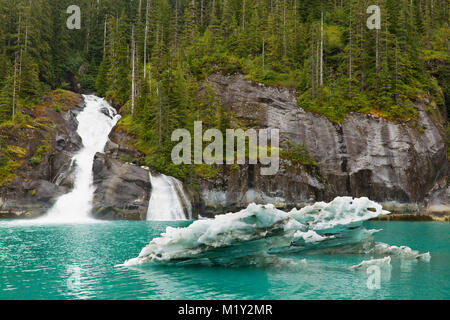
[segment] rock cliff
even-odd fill
[[[261,176],[260,165],[217,165],[217,174],[208,178],[199,178],[194,189],[186,192],[193,197],[195,216],[211,216],[241,209],[253,202],[261,204],[272,203],[284,210],[318,201],[329,201],[335,197],[347,195],[358,197],[366,196],[375,201],[383,203],[386,209],[403,213],[429,213],[437,215],[450,214],[450,190],[448,180],[448,167],[445,117],[426,96],[414,102],[419,116],[416,123],[396,123],[371,115],[351,113],[339,124],[331,122],[323,116],[302,110],[296,104],[296,92],[285,88],[266,86],[248,81],[241,75],[226,76],[217,74],[209,77],[208,81],[215,89],[217,98],[233,120],[232,126],[245,129],[280,128],[280,147],[284,149],[289,145],[300,145],[306,150],[311,161],[295,161],[285,156],[281,156],[279,173],[273,176]],[[43,102],[32,110],[21,110],[32,120],[20,125],[3,125],[0,129],[1,136],[0,163],[0,218],[29,218],[44,214],[60,195],[69,192],[73,183],[71,156],[81,148],[81,140],[77,133],[77,115],[84,105],[82,97],[74,93],[60,92],[44,97]],[[102,219],[114,219],[145,220],[151,191],[148,169],[141,167],[144,157],[134,147],[133,138],[117,127],[112,132],[104,153],[96,155],[93,168],[95,189],[93,216]],[[193,186],[193,181],[187,181],[185,187]]]
[[[440,210],[449,212],[448,166],[445,121],[439,110],[430,108],[434,103],[425,97],[416,101],[415,106],[419,114],[417,124],[391,122],[371,115],[350,112],[341,124],[333,123],[323,116],[302,110],[297,106],[295,93],[285,88],[270,87],[244,80],[242,75],[227,76],[213,75],[209,79],[226,111],[231,112],[240,126],[244,125],[248,128],[279,128],[281,145],[288,140],[292,143],[305,146],[319,166],[303,166],[282,159],[279,173],[274,176],[261,176],[258,169],[251,165],[243,166],[233,171],[228,167],[222,167],[216,178],[203,181],[200,193],[200,203],[206,213],[245,207],[250,202],[273,202],[282,207],[301,206],[304,202],[328,201],[337,196],[348,195],[357,197],[366,196],[373,200],[385,203],[391,210],[406,211],[435,210],[438,202]]]

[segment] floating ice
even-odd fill
[[[280,262],[275,253],[310,251],[353,245],[370,240],[374,231],[369,231],[362,227],[362,223],[366,220],[389,213],[381,209],[380,205],[366,198],[354,199],[350,197],[340,197],[329,203],[320,202],[300,210],[292,210],[289,214],[277,209],[272,205],[260,205],[252,204],[246,209],[239,212],[218,216],[214,219],[197,221],[185,228],[174,228],[168,227],[161,237],[153,239],[141,252],[137,258],[126,261],[124,265],[134,265],[148,262],[183,265],[190,264],[225,265],[259,264],[263,261]]]
[[[366,271],[369,267],[373,266],[377,266],[381,268],[390,268],[391,256],[385,257],[380,259],[376,259],[366,260],[357,265],[351,266],[349,269],[353,271]]]
[[[416,259],[428,262],[432,258],[429,252],[421,254],[416,250],[411,249],[410,247],[404,246],[391,246],[387,244],[383,243],[374,243],[373,247],[364,253],[376,256],[387,255],[398,258],[407,259]]]
[[[380,230],[366,230],[362,225],[364,221],[389,213],[378,204],[366,198],[339,197],[328,203],[320,202],[299,210],[293,210],[289,213],[278,210],[272,205],[260,205],[252,204],[246,209],[239,212],[218,216],[214,219],[200,220],[185,228],[176,228],[168,227],[160,237],[152,240],[141,252],[137,258],[126,261],[124,265],[134,265],[148,262],[179,265],[194,264],[217,265],[290,265],[295,263],[291,260],[278,258],[278,254],[343,254],[358,254],[384,258],[367,261],[351,268],[360,269],[372,264],[388,263],[392,257],[407,259],[418,259],[429,261],[430,257],[429,253],[422,254],[410,248],[391,246],[373,241],[373,233]]]
[[[307,230],[307,234],[301,232],[297,232],[292,244],[289,248],[279,248],[272,251],[276,252],[297,252],[310,250],[324,250],[353,244],[371,240],[373,234],[377,230],[366,230],[362,225],[364,221],[383,215],[389,214],[389,212],[382,209],[382,206],[366,198],[338,197],[329,203],[321,202],[315,203],[314,205],[305,207],[299,210],[294,209],[289,213],[295,220],[304,225]]]
[[[269,249],[276,247],[289,246],[293,239],[296,231],[303,229],[303,225],[291,218],[289,214],[276,209],[272,204],[264,206],[251,204],[248,208],[239,212],[218,216],[214,219],[197,221],[185,228],[176,228],[168,227],[165,233],[151,241],[141,252],[138,258],[126,261],[125,265],[140,264],[147,262],[169,263],[184,264],[188,263],[209,264],[222,264],[227,265],[240,264],[244,260],[252,265],[252,261],[270,258],[267,253]]]

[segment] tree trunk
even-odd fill
[[[135,48],[134,29],[134,25],[132,28],[132,93],[131,112],[132,113],[131,116],[132,120],[134,120],[134,116],[135,100]]]
[[[322,10],[321,17],[321,41],[320,48],[321,46],[320,53],[320,87],[324,86],[323,85],[323,63],[324,45],[324,25],[323,12]]]
[[[315,44],[314,46],[315,40],[314,35],[314,31],[312,28],[311,33],[311,91],[313,98],[315,95],[315,62],[314,55],[315,49],[314,51]]]
[[[379,29],[377,29],[376,32],[376,72],[378,75],[379,71]]]
[[[146,73],[147,55],[147,40],[148,36],[149,18],[149,1],[151,0],[147,0],[146,7],[146,22],[144,38],[144,79],[146,79]]]
[[[16,95],[16,88],[17,70],[17,56],[16,54],[14,65],[14,72],[13,89],[13,94],[12,111],[12,116],[14,119],[15,113]]]
[[[319,72],[320,66],[320,39],[317,40],[316,49],[316,88],[319,88],[320,76],[320,70]]]
[[[201,0],[200,3],[200,25],[202,29],[203,27],[203,23],[204,17],[203,19],[204,13],[204,0]]]
[[[364,92],[366,75],[364,55],[365,48],[364,29],[365,25],[361,19],[360,24],[360,28],[361,36],[360,43],[361,55],[363,58],[361,62],[361,77],[360,90]],[[366,0],[363,2],[363,6],[362,10],[367,7]]]
[[[352,54],[352,16],[351,9],[352,11],[351,4],[350,4],[349,23],[349,93],[351,96],[352,84],[351,85],[352,78],[352,57],[353,59]]]
[[[103,50],[103,54],[105,58],[106,55],[106,47],[107,31],[107,17],[105,17],[104,30],[104,37]]]
[[[287,55],[287,38],[286,21],[286,0],[284,0],[283,13],[283,49],[284,57],[288,56]]]
[[[245,13],[246,7],[245,9],[246,3],[246,2],[247,1],[243,0],[243,5],[242,20],[242,27],[244,31],[245,29]]]
[[[265,32],[263,32],[263,37],[262,41],[263,39],[262,48],[262,68],[264,72],[265,68]]]
[[[159,93],[159,85],[157,82],[157,86],[156,90],[158,102],[159,110],[159,144],[159,148],[161,148],[162,138],[162,110],[161,101]]]
[[[398,40],[396,37],[395,52],[395,100],[398,105]]]

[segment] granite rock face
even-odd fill
[[[297,145],[305,144],[311,155],[319,167],[295,165],[282,160],[279,173],[274,176],[261,176],[257,167],[251,165],[243,166],[234,171],[224,165],[216,178],[210,181],[203,181],[199,199],[200,206],[206,209],[206,215],[230,209],[245,207],[249,202],[274,202],[280,207],[289,207],[298,206],[305,202],[328,201],[337,196],[349,195],[357,197],[366,196],[373,200],[393,204],[418,204],[418,208],[425,204],[425,196],[438,182],[446,177],[448,169],[447,149],[443,117],[431,117],[425,111],[430,101],[424,98],[414,104],[419,114],[418,125],[420,130],[406,123],[397,123],[365,114],[349,113],[341,124],[332,123],[325,117],[305,111],[297,106],[295,92],[284,88],[270,87],[244,80],[242,75],[227,76],[215,75],[209,77],[224,108],[248,128],[280,128],[280,142],[288,140]],[[449,207],[450,201],[447,193],[440,192],[440,202]]]

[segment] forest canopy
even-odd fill
[[[0,121],[13,121],[21,108],[32,108],[48,91],[59,88],[86,92],[92,91],[103,97],[108,97],[124,116],[120,125],[136,135],[139,149],[148,155],[149,164],[167,171],[184,169],[167,167],[171,148],[170,133],[177,128],[192,129],[194,120],[202,120],[207,127],[225,128],[232,117],[222,109],[207,78],[214,73],[232,74],[243,73],[247,79],[268,85],[289,87],[298,91],[298,107],[321,114],[338,123],[351,111],[374,114],[395,121],[414,121],[418,115],[413,101],[424,94],[433,97],[440,108],[448,109],[449,91],[449,2],[444,0],[340,0],[20,0],[0,0]],[[66,28],[67,8],[75,4],[81,8],[81,28],[73,30]],[[368,30],[366,23],[368,16],[367,7],[374,4],[381,8],[381,29]],[[185,172],[171,172],[182,177]]]

